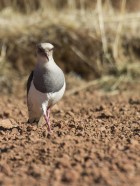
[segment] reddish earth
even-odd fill
[[[34,186],[61,186],[65,185],[82,186],[133,186],[138,186],[140,183],[140,100],[140,90],[139,85],[126,88],[126,91],[120,91],[117,95],[102,94],[101,91],[91,88],[65,98],[53,109],[51,116],[53,134],[48,134],[46,125],[44,124],[38,128],[36,125],[30,125],[26,123],[27,117],[26,100],[24,96],[19,98],[13,96],[9,97],[5,95],[0,97],[0,186],[23,186],[27,185]]]

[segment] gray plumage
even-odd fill
[[[34,85],[37,90],[43,93],[49,93],[53,92],[51,93],[57,92],[63,87],[64,83],[64,75],[61,69],[54,63],[53,64],[49,64],[45,66],[42,66],[44,67],[38,65],[34,71],[33,80]]]

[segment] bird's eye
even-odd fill
[[[38,48],[38,52],[43,53],[45,51],[41,48]]]

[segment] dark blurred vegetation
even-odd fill
[[[26,13],[30,13],[33,11],[40,10],[38,9],[43,8],[48,6],[52,6],[58,9],[63,9],[68,7],[68,5],[73,5],[76,7],[74,8],[80,9],[82,5],[86,9],[94,9],[96,6],[97,0],[48,0],[50,1],[44,0],[21,0],[23,1],[15,0],[1,0],[0,4],[0,8],[1,10],[5,8],[10,6],[11,7],[15,10],[22,11],[20,12]],[[127,0],[126,7],[127,10],[130,11],[139,11],[140,9],[140,1],[136,0]],[[120,5],[122,0],[102,0],[103,5],[104,4],[109,2],[112,6],[112,7],[116,9],[120,9]]]
[[[134,0],[58,0],[21,0],[0,0],[0,28],[0,47],[1,51],[0,62],[0,85],[11,88],[13,78],[18,74],[25,82],[26,76],[33,67],[36,61],[35,49],[37,42],[52,42],[55,46],[55,50],[54,57],[56,61],[67,74],[73,72],[79,77],[89,80],[97,79],[105,75],[112,75],[118,77],[122,76],[122,75],[131,79],[139,78],[140,74],[140,37],[139,33],[140,29],[140,1]],[[8,77],[12,78],[10,82],[7,81]]]

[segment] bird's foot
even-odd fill
[[[31,118],[33,119],[29,119],[28,118],[27,123],[31,124],[35,123],[39,123],[39,120],[37,119]]]
[[[48,133],[51,134],[53,133],[52,129],[48,127]]]

